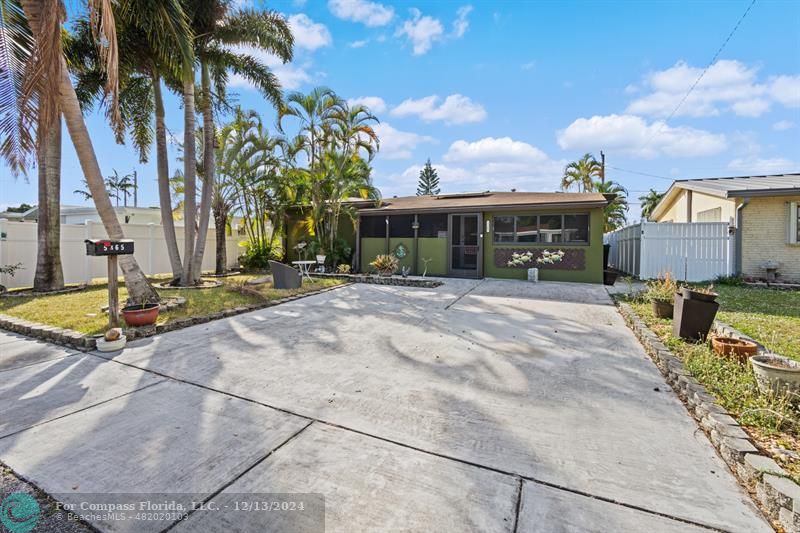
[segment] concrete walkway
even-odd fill
[[[771,531],[620,318],[602,285],[449,280],[441,288],[425,289],[358,284],[267,309],[138,341],[114,356],[73,353],[10,335],[0,336],[0,461],[61,500],[79,500],[82,493],[180,493],[193,501],[233,502],[243,493],[315,493],[324,496],[325,531],[709,531]],[[93,524],[107,531],[319,531],[316,522],[299,514],[217,513],[197,510],[186,521],[137,524],[98,520]]]

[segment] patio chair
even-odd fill
[[[292,267],[269,259],[269,263],[273,278],[273,287],[277,289],[291,289],[300,288],[302,283],[301,273]]]

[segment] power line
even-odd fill
[[[705,75],[710,67],[714,64],[722,51],[728,43],[752,8],[757,0],[752,1],[712,58],[692,85],[677,105],[668,116],[661,124],[659,128],[653,133],[645,144],[642,149],[646,148],[650,143],[667,125],[687,99]]]
[[[645,176],[657,178],[669,181],[676,181],[672,178],[666,177],[658,175],[642,172],[625,169],[618,167],[612,166],[608,166],[608,168],[623,172]]]

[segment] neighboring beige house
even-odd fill
[[[121,224],[151,224],[160,225],[162,217],[159,207],[135,207],[115,206],[114,210]],[[100,223],[101,219],[95,207],[91,206],[76,206],[60,205],[60,216],[61,224],[84,224],[88,221]],[[34,222],[38,221],[38,208],[34,207],[23,213],[0,213],[0,218],[17,221]],[[236,228],[241,222],[241,217],[234,217],[231,224]],[[175,226],[183,226],[183,220],[175,220]],[[209,220],[209,227],[215,227],[213,216]]]
[[[677,180],[672,184],[650,216],[652,222],[727,222],[736,230],[737,272],[746,277],[762,278],[767,274],[761,265],[767,261],[779,261],[783,265],[778,271],[784,280],[800,281],[800,173],[794,174]]]

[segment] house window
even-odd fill
[[[418,215],[418,221],[419,225],[418,236],[421,238],[437,238],[443,234],[445,239],[446,238],[448,226],[448,218],[447,214],[425,214],[423,215]]]
[[[546,243],[555,243],[562,242],[562,215],[542,215],[539,217],[540,223],[540,237],[539,242]]]
[[[563,215],[549,214],[542,215],[497,216],[493,218],[493,242],[497,244],[516,243],[528,244],[535,243],[562,243],[587,244],[589,240],[589,214],[575,214]]]
[[[414,236],[413,226],[414,216],[412,215],[394,215],[389,217],[389,235],[393,238],[405,238]]]
[[[364,238],[385,238],[387,229],[386,226],[385,216],[362,216],[360,219],[360,229],[359,227],[360,236]]]
[[[589,214],[575,214],[573,215],[564,215],[563,232],[564,242],[569,243],[588,243],[589,239]]]
[[[800,244],[800,202],[790,202],[789,204],[788,233],[787,231],[789,244]]]
[[[493,228],[494,226],[494,242],[499,243],[514,243],[514,231],[515,217],[511,216],[500,216],[498,217],[494,217]]]

